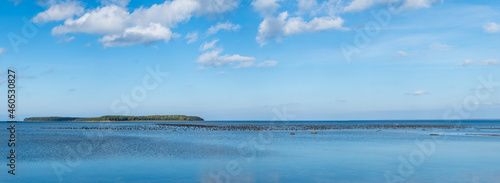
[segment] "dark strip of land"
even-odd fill
[[[160,115],[138,116],[128,116],[110,115],[105,116],[97,117],[33,117],[25,118],[24,121],[37,121],[42,122],[49,121],[47,122],[54,121],[58,121],[79,122],[119,122],[142,121],[204,121],[204,119],[200,117],[196,116],[176,115]]]

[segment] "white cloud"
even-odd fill
[[[197,0],[197,2],[200,6],[201,7],[197,10],[196,15],[200,16],[201,15],[206,15],[210,16],[211,15],[218,14],[230,11],[238,7],[238,0]]]
[[[407,57],[408,56],[406,52],[402,51],[398,51],[396,54],[403,57]]]
[[[208,36],[214,34],[221,30],[230,31],[234,31],[238,30],[241,26],[236,24],[236,25],[229,22],[222,23],[220,22],[215,25],[216,26],[212,26],[206,31],[206,35]]]
[[[398,11],[423,8],[427,8],[438,2],[442,2],[442,0],[352,0],[348,1],[336,0],[331,0],[323,1],[319,4],[317,0],[297,0],[296,3],[297,8],[296,17],[289,17],[288,12],[284,12],[278,15],[277,17],[272,15],[280,8],[280,0],[253,0],[252,5],[255,10],[261,13],[265,17],[259,26],[258,34],[256,38],[258,43],[262,46],[266,44],[271,38],[278,42],[284,37],[295,34],[320,31],[333,29],[344,30],[349,30],[341,26],[344,22],[342,18],[338,17],[339,14],[347,12],[360,11],[370,8],[375,5],[384,4],[390,5],[391,10]],[[308,14],[314,18],[308,22],[299,15]]]
[[[138,44],[149,44],[152,42],[160,40],[169,41],[171,36],[178,35],[171,32],[171,28],[175,27],[180,23],[188,22],[191,17],[204,15],[209,16],[226,12],[237,8],[237,0],[167,0],[160,4],[155,4],[149,7],[141,7],[130,12],[124,6],[128,5],[128,0],[108,0],[101,3],[105,6],[89,9],[82,15],[76,18],[69,18],[61,25],[57,26],[52,29],[52,34],[57,35],[71,33],[82,33],[104,35],[99,39],[106,47],[113,46],[120,46]],[[157,34],[162,32],[162,36]]]
[[[224,50],[220,47],[216,47],[215,44],[219,40],[217,39],[209,43],[205,42],[200,48],[201,51],[210,50],[206,52],[199,56],[196,62],[204,65],[200,67],[200,69],[204,69],[212,67],[223,67],[229,65],[240,64],[244,62],[252,62],[256,59],[252,57],[247,57],[238,55],[238,54],[231,55],[225,54],[227,55],[221,55],[222,51]]]
[[[394,4],[400,5],[397,8],[393,7],[394,8],[399,11],[423,8],[427,8],[431,6],[433,4],[438,2],[442,2],[442,0],[354,0],[345,7],[344,6],[344,11],[349,12],[361,11],[372,7],[373,6],[380,4],[384,4],[388,5],[392,6]]]
[[[418,91],[410,92],[412,93],[407,93],[407,95],[411,95],[418,96],[419,95],[430,94],[430,92],[419,90]]]
[[[255,67],[272,67],[276,66],[278,62],[276,61],[266,61],[258,63],[257,64],[253,61],[246,61],[248,62],[243,62],[238,65],[232,68],[236,69],[240,68]]]
[[[123,46],[139,44],[145,44],[147,45],[160,40],[167,42],[171,39],[173,35],[171,31],[167,28],[157,23],[152,23],[146,27],[139,26],[128,28],[121,34],[109,35],[105,36],[98,40],[106,47],[119,46]]]
[[[0,55],[1,55],[5,53],[6,53],[6,49],[4,48],[0,48]]]
[[[493,22],[492,22],[490,23],[489,23],[483,27],[484,31],[488,33],[495,33],[500,32],[500,25]]]
[[[242,62],[238,65],[232,68],[236,69],[241,68],[243,68],[252,67],[256,64],[252,61],[248,61],[246,62]]]
[[[470,59],[466,59],[465,61],[460,63],[456,64],[457,67],[460,66],[478,65],[481,66],[496,66],[500,65],[500,61],[499,61],[495,59],[488,59],[478,63]]]
[[[383,3],[375,0],[353,0],[349,5],[344,8],[344,11],[361,11],[369,8],[375,4],[379,3]]]
[[[431,7],[431,5],[435,3],[442,2],[442,0],[405,0],[403,4],[397,9],[402,10],[409,10],[423,8],[427,8]]]
[[[301,17],[293,17],[289,18],[287,12],[283,12],[277,17],[267,17],[260,23],[258,33],[256,39],[262,46],[266,44],[269,39],[274,39],[279,42],[283,36],[288,36],[290,35],[308,32],[314,32],[333,29],[346,30],[346,28],[341,27],[344,21],[341,17],[333,18],[328,16],[320,17],[321,18],[316,17],[308,22],[304,21]]]
[[[250,4],[253,6],[254,10],[259,12],[261,15],[265,16],[269,16],[273,14],[280,6],[278,2],[282,0],[255,0]]]
[[[131,0],[101,0],[101,4],[106,5],[114,5],[124,7],[128,5],[130,1]]]
[[[466,66],[474,64],[474,61],[470,59],[466,59],[466,60],[460,63],[456,64],[457,68],[459,66]]]
[[[277,65],[278,63],[278,61],[267,60],[269,61],[265,61],[261,63],[259,63],[255,66],[260,67],[273,67]]]
[[[119,33],[124,31],[126,29],[130,19],[131,19],[129,14],[125,8],[120,7],[113,5],[111,5],[89,11],[80,17],[76,19],[69,19],[65,21],[63,25],[56,26],[52,30],[52,34],[55,35],[70,33],[74,32],[78,33],[101,34]]]
[[[256,59],[252,57],[247,57],[238,55],[238,54],[231,55],[225,54],[227,55],[220,55],[224,49],[220,48],[216,48],[204,53],[200,56],[199,57],[196,62],[204,65],[200,69],[204,69],[212,67],[222,67],[227,65],[231,65],[235,63],[239,63],[244,62],[253,61]]]
[[[65,1],[67,2],[62,2],[58,4],[51,5],[47,10],[36,15],[32,20],[34,22],[39,23],[43,23],[51,21],[57,21],[64,20],[70,18],[71,18],[76,15],[80,15],[83,14],[84,10],[80,2],[76,1]]]
[[[297,0],[297,5],[299,14],[300,13],[311,12],[313,9],[314,8],[318,6],[318,4],[316,0]]]
[[[69,37],[67,37],[63,38],[58,41],[60,43],[68,43],[75,39],[75,37],[73,36]]]
[[[489,59],[482,62],[478,64],[480,65],[483,66],[500,65],[500,61],[493,59]]]
[[[198,37],[198,33],[196,32],[192,32],[194,33],[188,33],[185,37],[187,40],[188,38],[187,44],[189,44],[197,41]]]
[[[202,8],[199,2],[195,0],[176,0],[172,1],[166,1],[161,4],[155,4],[148,8],[140,8],[135,10],[130,14],[132,23],[139,25],[149,24],[151,22],[161,23],[163,25],[167,27],[175,27],[179,23],[188,21],[194,14]]]
[[[432,43],[429,47],[431,50],[446,51],[450,51],[452,47],[453,46],[445,45],[447,44],[442,44],[438,42],[436,42]]]
[[[233,69],[245,68],[252,67],[272,67],[276,66],[278,62],[270,60],[259,63],[255,63],[256,58],[250,57],[241,56],[237,54],[231,55],[225,54],[227,55],[221,55],[223,49],[214,45],[220,40],[216,39],[210,42],[206,42],[200,46],[200,51],[207,51],[199,56],[196,62],[202,64],[204,64],[198,68],[202,69],[206,69],[212,67],[222,67],[226,66],[231,65]],[[225,75],[225,72],[219,72],[218,75]]]
[[[201,51],[203,51],[214,48],[216,43],[220,40],[216,39],[210,42],[206,42],[201,45],[199,49]]]

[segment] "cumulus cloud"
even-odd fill
[[[248,62],[243,62],[238,65],[232,68],[238,69],[239,68],[256,67],[273,67],[277,65],[279,63],[276,61],[266,61],[258,63],[256,63],[253,61],[246,61]]]
[[[282,1],[280,0],[255,0],[250,4],[253,6],[254,10],[260,13],[264,16],[269,16],[273,14],[280,6],[278,2]]]
[[[147,45],[155,42],[159,40],[163,40],[167,42],[172,38],[173,34],[169,29],[157,23],[150,23],[150,25],[146,27],[138,26],[127,28],[122,34],[112,35],[108,35],[98,40],[106,47],[119,46],[123,46],[139,44],[143,44]]]
[[[287,12],[283,12],[277,17],[267,17],[260,23],[258,33],[256,39],[262,46],[266,44],[269,39],[274,39],[278,42],[283,38],[281,37],[286,36],[308,32],[315,32],[319,31],[335,29],[342,30],[346,30],[346,28],[342,27],[344,21],[341,17],[333,18],[328,16],[320,17],[316,17],[308,22],[304,21],[301,17],[293,17],[289,18]]]
[[[201,51],[203,51],[214,48],[216,43],[220,40],[218,39],[216,39],[210,42],[206,42],[201,45],[199,49]]]
[[[199,16],[204,15],[208,15],[208,16],[216,14],[218,14],[230,11],[238,7],[238,0],[196,0],[196,1],[199,5],[200,6],[195,13]],[[184,1],[186,0],[181,0]]]
[[[467,59],[463,62],[461,62],[455,65],[458,67],[459,66],[480,65],[478,66],[496,66],[500,65],[500,61],[499,61],[495,59],[488,59],[480,62],[476,62],[470,59]]]
[[[60,43],[68,43],[75,39],[75,37],[73,36],[69,37],[66,37],[62,38],[57,42]]]
[[[187,40],[188,38],[187,44],[190,44],[196,42],[198,38],[198,33],[196,32],[192,32],[194,33],[188,33],[185,37]]]
[[[131,18],[129,14],[126,9],[113,5],[109,6],[99,7],[93,10],[89,11],[82,16],[76,19],[69,19],[65,21],[63,25],[56,26],[52,30],[52,35],[57,35],[69,33],[78,33],[101,34],[106,34],[119,33],[125,30],[129,21]]]
[[[223,50],[222,48],[216,48],[204,53],[200,56],[198,58],[196,62],[204,65],[200,69],[204,69],[212,67],[223,67],[227,65],[232,65],[235,63],[239,63],[253,61],[256,59],[252,57],[249,57],[241,56],[237,54],[232,55],[224,54],[226,55],[221,55],[221,54]]]
[[[65,1],[67,2],[63,2],[56,4],[51,5],[47,10],[36,15],[32,20],[33,22],[38,23],[43,23],[51,21],[57,21],[64,20],[70,18],[71,18],[76,15],[78,16],[84,13],[84,9],[80,2],[74,1]]]
[[[412,92],[405,94],[408,95],[418,96],[421,95],[430,94],[430,92],[419,90],[417,91]]]
[[[484,66],[499,65],[500,65],[500,61],[493,59],[490,59],[483,61],[480,63],[479,64],[479,65]]]
[[[374,5],[378,3],[382,3],[384,1],[366,0],[353,0],[349,5],[344,8],[344,11],[361,11],[369,8]]]
[[[500,32],[500,25],[493,22],[492,22],[490,23],[489,23],[483,27],[484,31],[488,33],[495,33]]]
[[[223,51],[222,47],[218,47],[214,45],[220,40],[216,39],[210,42],[206,42],[200,46],[200,51],[206,51],[206,52],[199,56],[196,62],[203,65],[198,68],[201,69],[205,69],[213,67],[223,67],[229,65],[233,65],[237,64],[236,68],[237,67],[242,63],[247,62],[252,62],[256,59],[252,57],[250,57],[242,56],[238,54],[228,55],[230,54],[220,55]]]
[[[149,7],[140,7],[130,12],[125,6],[128,4],[129,0],[107,0],[102,2],[103,6],[86,10],[84,14],[76,18],[67,18],[62,25],[57,26],[52,29],[52,35],[58,35],[72,33],[82,33],[102,35],[104,36],[98,40],[107,47],[114,46],[121,46],[139,44],[143,44],[147,45],[160,40],[167,41],[177,34],[173,33],[170,29],[177,26],[180,23],[187,22],[192,16],[208,16],[222,13],[233,10],[237,7],[237,1],[233,0],[175,0],[171,1],[167,0],[160,4],[154,4]],[[189,40],[195,40],[192,36]],[[56,21],[60,19],[52,19]]]
[[[129,4],[130,0],[101,0],[101,4],[106,5],[115,5],[123,7],[127,6]]]
[[[276,66],[278,62],[270,60],[258,63],[255,62],[256,58],[243,56],[237,54],[231,55],[228,54],[222,55],[223,49],[215,45],[219,40],[215,39],[214,41],[208,42],[203,43],[200,47],[200,51],[207,51],[198,57],[196,62],[203,65],[198,68],[201,69],[205,69],[213,67],[219,67],[230,66],[234,69],[253,67],[272,67]],[[221,75],[227,74],[224,72],[217,74]]]
[[[435,3],[442,2],[442,0],[405,0],[402,4],[398,9],[401,10],[409,10],[423,8],[427,8],[431,7],[431,5]]]
[[[474,60],[468,59],[466,59],[466,60],[455,65],[458,67],[459,66],[468,66],[474,64]]]
[[[267,60],[269,61],[265,61],[261,63],[259,63],[255,66],[260,67],[273,67],[277,65],[278,63],[278,61]]]
[[[232,68],[236,69],[241,68],[252,67],[256,64],[252,61],[245,61],[247,62],[243,62],[238,65]]]
[[[431,6],[431,5],[435,3],[442,2],[442,0],[352,0],[348,5],[344,7],[344,11],[348,12],[352,12],[361,11],[372,7],[379,4],[385,4],[389,5],[396,10],[401,11],[405,10],[409,10],[423,8],[427,8]],[[398,7],[394,7],[393,5],[399,5]]]
[[[278,42],[284,37],[295,34],[304,33],[309,33],[318,31],[334,29],[343,30],[349,30],[341,26],[345,21],[338,15],[348,12],[355,12],[365,10],[379,4],[388,4],[393,12],[423,8],[427,8],[436,3],[443,0],[351,0],[347,1],[337,0],[330,0],[318,2],[317,0],[296,0],[297,10],[294,17],[289,17],[288,12],[283,12],[277,16],[273,15],[279,10],[281,0],[253,0],[252,5],[255,11],[259,12],[265,19],[260,23],[257,38],[257,42],[262,46],[266,44],[271,38]],[[306,14],[313,18],[308,22],[302,18]]]
[[[314,8],[318,6],[318,4],[316,0],[297,0],[297,5],[299,14],[300,13],[311,12],[313,9]]]
[[[236,25],[229,22],[222,23],[220,22],[215,25],[210,27],[206,32],[207,37],[208,36],[214,34],[215,34],[221,30],[230,31],[234,31],[238,30],[241,26],[236,24]]]

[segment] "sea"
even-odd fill
[[[477,120],[443,121],[438,120],[388,121],[212,121],[196,122],[20,122],[14,123],[0,122],[0,182],[198,182],[224,183],[229,182],[414,182],[500,182],[500,120]],[[15,124],[15,133],[8,129]],[[7,145],[15,141],[15,148]]]

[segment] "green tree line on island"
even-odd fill
[[[176,115],[161,115],[139,116],[128,116],[110,115],[106,115],[108,116],[94,117],[87,118],[69,117],[33,117],[25,118],[24,121],[83,121],[119,121],[204,121],[204,119],[200,117],[196,116]]]

